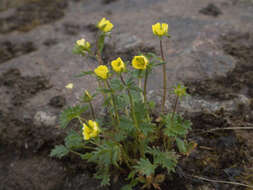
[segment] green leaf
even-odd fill
[[[186,153],[187,151],[186,145],[185,145],[184,141],[179,138],[176,138],[176,143],[178,148],[181,153]]]
[[[106,168],[102,168],[102,170],[100,167],[99,171],[93,176],[97,179],[102,180],[101,182],[101,186],[105,186],[110,185],[110,175],[108,171],[109,170],[106,166]]]
[[[140,127],[141,130],[144,135],[147,136],[149,134],[153,133],[155,128],[155,125],[151,123],[145,122],[141,122]]]
[[[129,133],[133,131],[134,130],[134,126],[133,121],[126,117],[122,117],[124,116],[120,117],[120,123],[119,125],[120,129],[125,131]]]
[[[88,109],[88,106],[82,106],[84,107],[78,106],[74,106],[76,107],[70,107],[64,110],[61,114],[59,119],[60,121],[60,126],[63,128],[68,127],[66,126],[70,123],[69,122],[78,117],[84,112]]]
[[[171,120],[171,115],[168,115],[164,117],[163,120],[164,123],[166,128],[163,130],[164,134],[170,137],[185,137],[185,136],[191,128],[191,122],[187,120],[184,120],[181,116],[177,115],[175,115],[173,120]]]
[[[74,77],[82,77],[88,75],[94,74],[94,71],[84,71],[79,74]]]
[[[67,148],[75,150],[75,149],[79,149],[83,147],[84,143],[83,142],[83,138],[80,134],[73,130],[71,130],[68,135],[65,139],[65,144]]]
[[[153,110],[155,108],[156,104],[154,101],[149,101],[148,103],[149,109]]]
[[[52,151],[51,150],[50,157],[54,157],[61,158],[65,156],[69,153],[69,150],[63,145],[56,145]]]
[[[82,155],[81,154],[81,159],[85,160],[89,160],[92,156],[93,153],[92,152],[90,153],[86,153]]]
[[[98,147],[96,147],[96,150],[92,152],[92,156],[88,159],[89,162],[93,162],[98,164],[99,165],[108,167],[111,165],[112,165],[118,166],[118,163],[120,163],[122,158],[122,154],[120,146],[118,144],[111,141],[106,141],[108,142],[104,142],[104,144]]]
[[[114,91],[110,89],[104,88],[98,88],[100,89],[96,89],[99,91],[106,94],[109,93],[114,93]]]
[[[147,159],[141,158],[138,162],[136,166],[133,167],[138,171],[136,172],[138,172],[142,174],[143,175],[150,176],[152,173],[153,175],[157,166],[153,164]]]
[[[111,88],[115,91],[122,91],[124,88],[124,86],[120,80],[116,79],[112,79],[111,82]]]
[[[154,160],[154,164],[159,165],[162,167],[167,169],[168,173],[172,172],[170,171],[175,171],[175,168],[177,164],[177,157],[175,153],[173,152],[169,152],[167,151],[163,152],[159,150],[159,148],[154,147],[152,148],[148,147],[148,150],[147,148],[146,153],[148,153],[152,155]]]
[[[123,188],[122,186],[120,190],[132,190],[132,186],[130,184],[126,184],[128,185],[124,185]]]

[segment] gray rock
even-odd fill
[[[56,125],[56,121],[57,117],[54,115],[52,115],[48,113],[42,111],[38,111],[35,115],[34,117],[34,121],[35,125],[39,126],[43,125],[44,126],[54,126]]]

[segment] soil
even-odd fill
[[[221,9],[214,4],[212,3],[211,3],[207,5],[208,6],[199,10],[199,13],[210,16],[216,17],[222,14],[222,13]]]
[[[0,18],[0,33],[8,33],[16,30],[26,32],[31,30],[35,27],[42,24],[45,24],[53,22],[63,17],[64,15],[64,9],[68,7],[68,2],[65,0],[57,0],[53,1],[49,0],[41,0],[37,1],[32,1],[23,5],[22,5],[15,10],[13,14],[5,18]]]
[[[105,4],[109,4],[117,1],[119,0],[103,0],[104,5]]]
[[[233,32],[221,37],[223,49],[226,53],[236,58],[237,62],[236,66],[232,72],[228,73],[226,77],[220,77],[213,79],[209,79],[200,81],[188,82],[185,85],[189,87],[188,92],[193,95],[197,95],[204,96],[208,98],[216,99],[221,100],[226,100],[233,99],[236,95],[236,93],[241,93],[253,98],[253,66],[252,62],[253,58],[253,54],[252,50],[253,46],[253,34],[247,33]]]
[[[10,94],[12,103],[15,106],[21,106],[24,102],[25,100],[30,98],[39,92],[50,88],[51,87],[49,83],[48,79],[42,76],[33,77],[25,76],[27,77],[21,76],[20,70],[16,69],[11,69],[1,75],[0,78],[0,86],[4,86],[7,87],[7,93]]]
[[[50,99],[49,104],[50,105],[56,108],[61,108],[66,104],[66,100],[64,96],[59,96],[61,95],[57,96],[56,96]]]
[[[12,41],[5,41],[0,43],[0,64],[6,61],[11,59],[22,55],[27,54],[36,50],[37,49],[33,43],[32,41],[23,42],[23,43]]]

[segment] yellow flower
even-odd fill
[[[96,137],[99,133],[100,132],[97,122],[90,120],[89,119],[88,124],[87,126],[84,122],[83,125],[83,134],[84,140],[89,140],[91,138]]]
[[[168,24],[164,23],[157,23],[153,25],[152,26],[153,34],[159,37],[166,36],[168,35]]]
[[[108,70],[107,66],[103,65],[101,65],[97,67],[94,71],[97,76],[103,79],[107,79],[108,77],[109,70]]]
[[[84,39],[83,38],[81,39],[76,41],[76,45],[83,49],[87,51],[90,49],[90,43]]]
[[[117,59],[112,61],[111,64],[114,71],[119,73],[125,71],[126,67],[125,69],[125,65],[121,58],[120,57],[118,58]]]
[[[146,68],[148,64],[149,63],[147,58],[145,56],[141,55],[142,56],[135,56],[132,61],[132,65],[135,69],[139,69],[143,70],[146,69]]]
[[[66,85],[65,88],[69,89],[73,89],[74,86],[73,83],[70,83]]]
[[[98,28],[102,31],[106,33],[106,32],[110,32],[114,26],[110,21],[105,18],[102,18],[97,25]]]
[[[179,97],[181,97],[187,95],[186,88],[187,87],[181,86],[180,84],[174,89],[174,93]]]

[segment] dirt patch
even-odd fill
[[[103,0],[103,2],[102,0],[103,4],[109,4],[117,1],[119,0]]]
[[[38,25],[50,23],[63,17],[64,15],[64,9],[67,8],[67,4],[68,6],[67,0],[53,0],[55,1],[47,0],[41,0],[37,1],[33,1],[20,6],[15,11],[12,15],[6,18],[1,18],[0,21],[0,33],[6,33],[11,32],[15,30],[26,32],[31,30]]]
[[[253,96],[253,66],[252,62],[253,58],[253,51],[252,53],[253,45],[253,35],[248,33],[231,32],[221,37],[223,49],[226,53],[236,58],[237,62],[236,66],[234,70],[228,73],[226,77],[220,77],[213,79],[204,80],[202,81],[186,82],[186,84],[189,88],[188,90],[190,94],[204,96],[208,98],[216,99],[221,100],[227,100],[231,99],[235,97],[236,93],[242,93],[252,98]]]
[[[204,182],[198,179],[192,177],[192,175],[205,177],[211,179],[217,179],[227,181],[235,181],[239,179],[242,175],[245,170],[250,166],[249,159],[250,161],[250,156],[253,152],[247,144],[247,142],[238,137],[233,131],[225,131],[205,132],[208,130],[215,128],[222,128],[231,127],[227,120],[223,115],[219,115],[210,113],[200,112],[202,113],[196,113],[189,118],[193,124],[193,129],[190,133],[188,138],[196,142],[198,145],[194,152],[188,157],[183,157],[180,159],[178,168],[176,174],[177,177],[181,178],[181,182],[183,181],[186,187],[193,186],[195,190],[195,188],[199,186],[203,185]],[[234,188],[235,186],[225,184],[211,183],[212,188],[216,188],[224,190]],[[236,189],[245,189],[237,186]],[[175,183],[172,180],[171,183]],[[177,184],[179,186],[181,185]]]
[[[80,32],[81,28],[81,26],[77,24],[71,23],[64,23],[63,26],[63,30],[65,34],[70,35],[76,35]]]
[[[0,64],[6,61],[11,59],[22,55],[27,54],[36,50],[37,49],[33,43],[33,42],[30,41],[22,43],[18,43],[9,41],[5,41],[0,43]]]
[[[210,16],[216,17],[222,14],[222,13],[221,9],[214,4],[212,3],[211,3],[206,6],[208,7],[205,7],[199,10],[199,13]]]
[[[21,106],[24,102],[25,100],[30,98],[39,92],[50,88],[51,86],[49,83],[48,79],[42,76],[38,76],[34,77],[26,76],[27,77],[22,76],[19,70],[17,69],[11,69],[1,75],[0,78],[0,86],[4,86],[8,88],[7,92],[6,93],[13,97],[12,98],[12,104],[16,106]]]
[[[61,108],[66,104],[66,100],[64,96],[56,96],[52,98],[51,98],[49,102],[49,105],[56,108]]]
[[[53,38],[50,38],[46,40],[43,42],[44,45],[50,47],[54,45],[58,44],[58,40]]]

